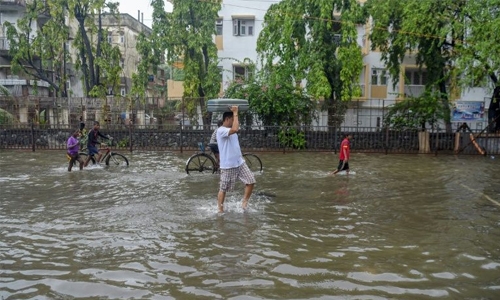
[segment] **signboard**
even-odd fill
[[[485,113],[484,114],[485,107],[485,103],[482,101],[457,101],[453,104],[452,117],[451,122],[480,122],[484,121]]]

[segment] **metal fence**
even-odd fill
[[[10,113],[20,123],[24,124],[33,123],[43,125],[49,124],[54,127],[76,128],[81,117],[88,123],[96,120],[109,125],[119,125],[133,123],[134,125],[161,128],[178,124],[180,120],[187,125],[194,125],[206,123],[206,118],[209,113],[202,107],[194,115],[189,115],[185,110],[187,98],[172,98],[152,97],[142,101],[125,97],[111,96],[102,99],[96,98],[61,98],[28,96],[30,97],[0,97],[0,108]],[[384,126],[384,119],[390,108],[396,100],[378,99],[369,99],[367,100],[354,100],[348,103],[341,126],[363,130],[369,127],[371,131],[381,130]],[[328,118],[325,112],[318,111],[314,126],[327,126]],[[487,126],[487,121],[470,123],[468,127],[479,131]],[[438,127],[444,127],[444,124],[437,124]],[[433,128],[428,124],[428,130]],[[461,124],[455,124],[456,129]],[[196,99],[203,103],[203,99]]]
[[[479,154],[472,141],[470,133],[427,132],[427,147],[423,147],[420,132],[415,130],[394,131],[386,128],[375,132],[371,128],[349,127],[334,128],[330,127],[309,127],[305,128],[289,127],[266,127],[261,130],[243,129],[238,133],[242,150],[251,152],[268,151],[293,152],[304,151],[330,151],[337,152],[344,133],[348,132],[353,134],[352,151],[357,152],[394,154],[403,153],[458,154]],[[114,143],[113,147],[126,151],[147,150],[172,151],[197,151],[199,142],[208,143],[213,130],[209,128],[199,130],[187,129],[180,125],[171,125],[160,129],[134,125],[122,126],[105,125],[100,127],[103,134],[108,134],[113,137]],[[53,150],[65,150],[67,140],[73,130],[65,127],[56,129],[52,126],[30,124],[32,125],[0,125],[0,149]],[[500,135],[484,134],[476,138],[477,143],[489,154],[494,155],[500,154]],[[299,148],[291,142],[298,137],[293,135],[286,136],[291,132],[298,133],[303,142]]]
[[[0,97],[0,108],[14,116],[15,122],[0,125],[0,148],[23,149],[65,149],[65,143],[71,132],[79,127],[80,117],[90,127],[94,120],[101,121],[101,130],[115,137],[116,146],[133,151],[138,149],[147,150],[195,151],[199,142],[208,142],[215,127],[214,123],[201,119],[207,115],[205,111],[199,111],[199,118],[189,118],[184,111],[184,99],[150,98],[142,102],[120,97],[109,97],[104,99],[82,98],[18,97]],[[266,127],[253,121],[245,124],[243,120],[239,135],[242,148],[253,151],[337,151],[344,132],[354,133],[352,144],[353,151],[385,153],[450,153],[477,154],[478,150],[474,146],[468,133],[446,133],[443,126],[428,127],[429,137],[424,150],[419,139],[419,132],[415,130],[393,130],[384,126],[382,121],[393,100],[366,100],[350,102],[343,124],[339,127],[320,126],[327,124],[324,113],[313,126],[295,127]],[[472,128],[480,145],[487,153],[496,154],[500,153],[499,137],[493,134],[484,134],[482,129],[487,125],[475,124]],[[290,134],[293,132],[300,133],[303,140],[299,146],[293,144],[295,137]]]

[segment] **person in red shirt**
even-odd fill
[[[341,143],[340,149],[339,160],[339,164],[336,170],[330,174],[336,174],[341,171],[345,170],[347,174],[348,172],[349,174],[349,163],[348,163],[350,156],[350,146],[351,148],[350,140],[352,139],[352,135],[350,133],[346,133],[344,139]]]

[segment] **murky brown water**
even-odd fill
[[[182,169],[189,155],[157,152],[126,154],[132,164],[123,170],[97,167],[68,173],[63,152],[26,152],[0,151],[0,299],[363,299],[499,299],[500,292],[500,158],[437,156],[376,155],[354,154],[350,166],[356,174],[332,176],[326,175],[337,163],[337,155],[322,153],[288,154],[258,153],[264,163],[264,172],[256,176],[258,181],[249,211],[245,213],[240,209],[242,186],[228,196],[227,212],[220,216],[216,212],[217,175],[187,176]]]

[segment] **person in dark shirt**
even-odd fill
[[[87,144],[88,154],[89,154],[85,162],[84,166],[86,167],[94,155],[97,154],[96,162],[99,162],[102,154],[98,152],[100,151],[97,147],[98,142],[99,144],[98,137],[100,137],[107,140],[110,139],[109,137],[104,135],[99,131],[100,127],[100,123],[98,121],[94,121],[94,125],[92,130],[88,133],[88,139]]]
[[[80,116],[79,121],[80,121],[79,124],[79,129],[82,134],[83,132],[83,131],[85,128],[85,123],[83,119],[83,116]]]

